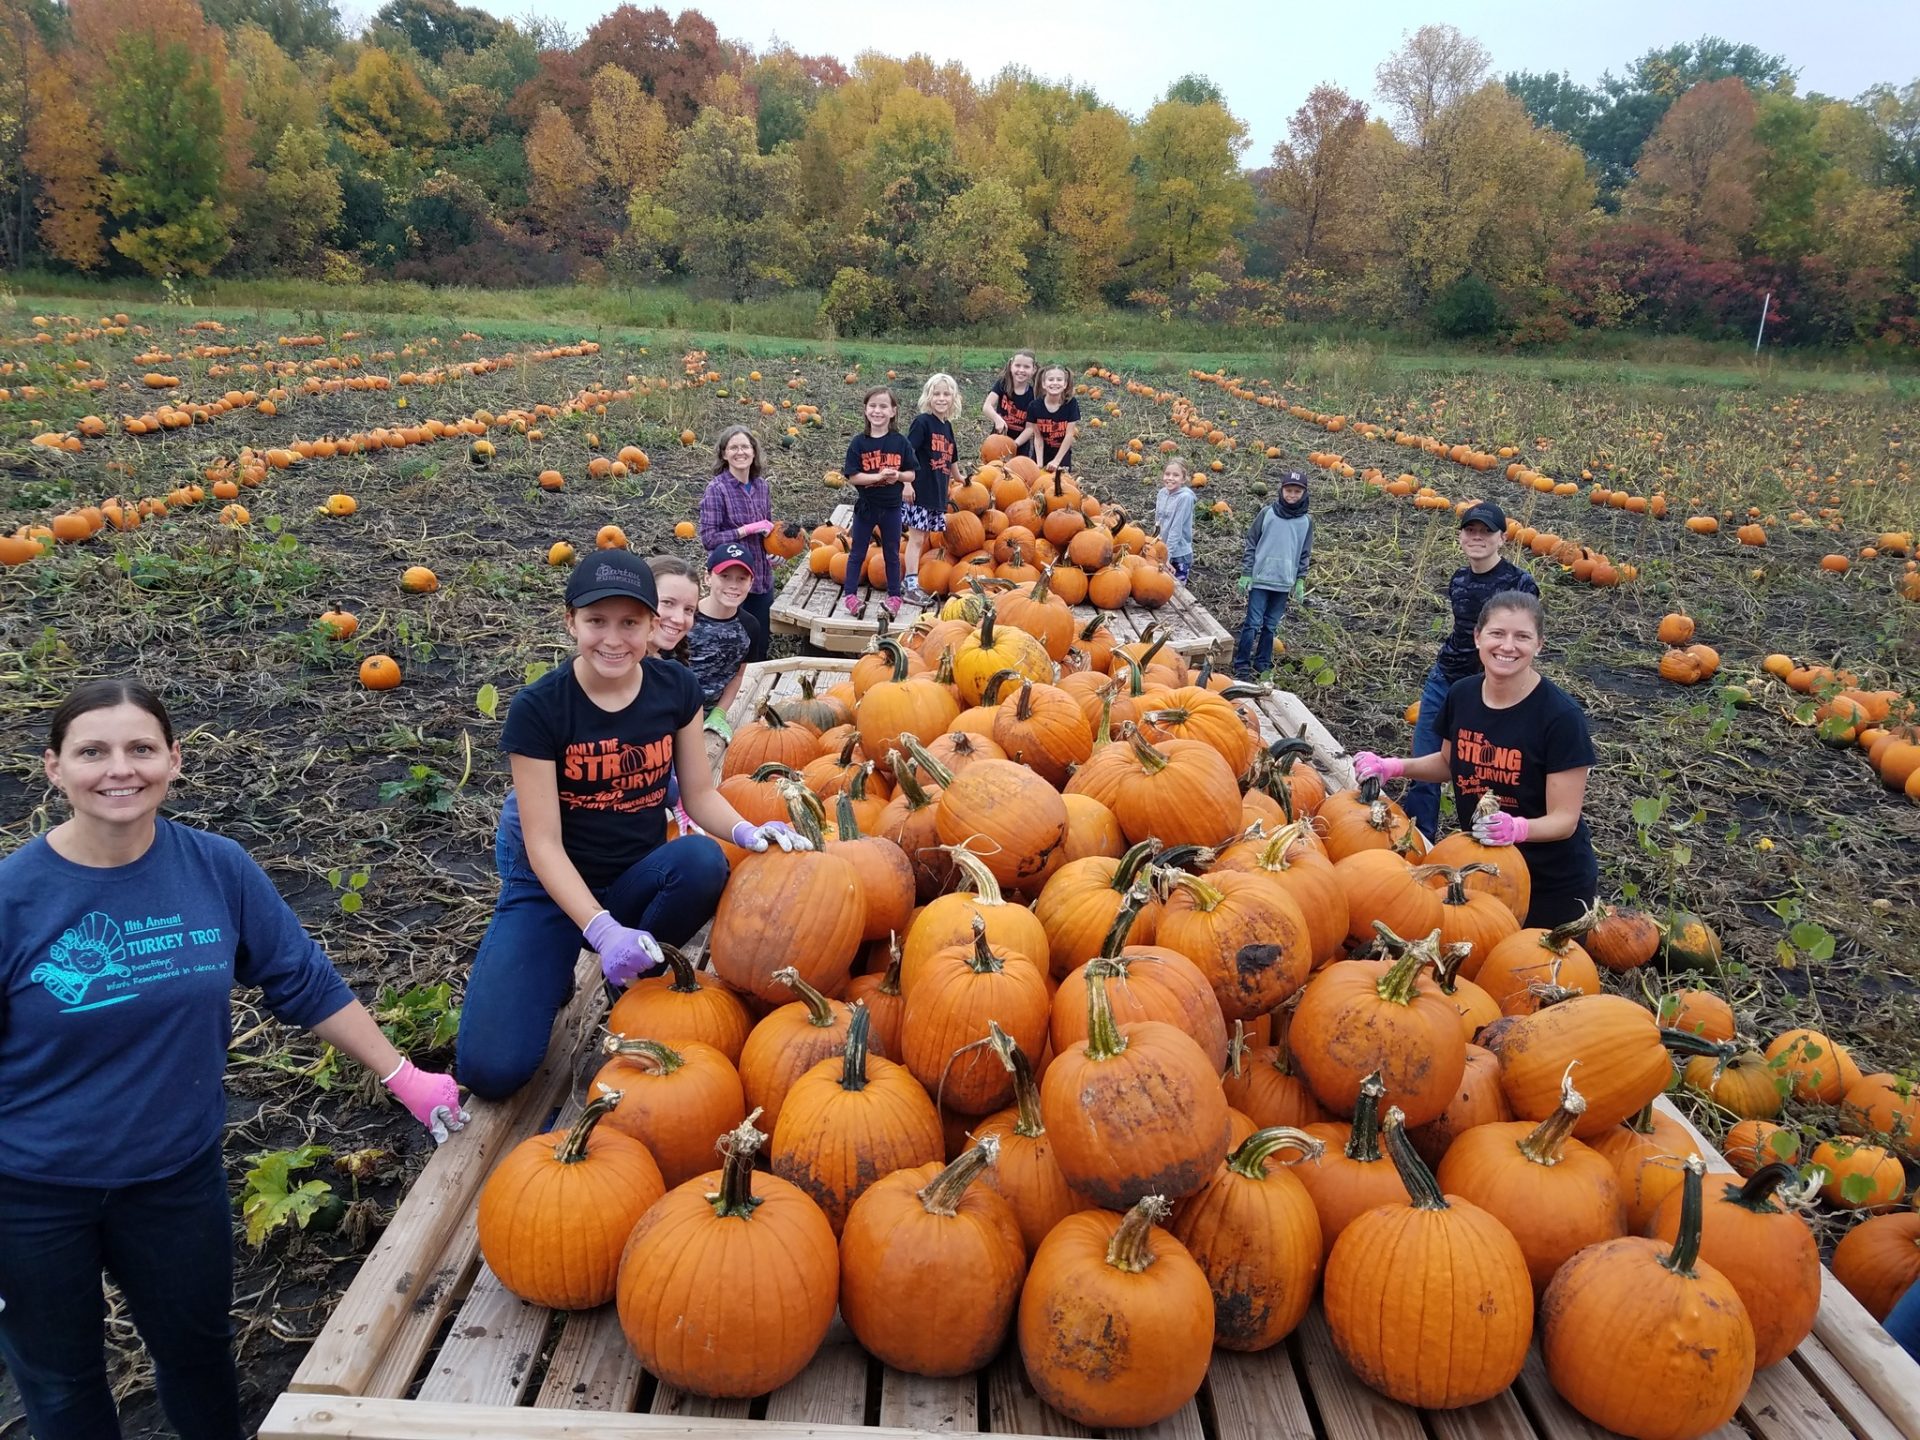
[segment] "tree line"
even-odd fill
[[[9,263],[164,277],[303,274],[337,282],[383,277],[504,287],[570,281],[635,286],[677,276],[736,300],[797,286],[820,294],[821,319],[844,335],[967,325],[1023,312],[1120,306],[1258,327],[1317,320],[1554,342],[1582,329],[1636,328],[1710,336],[1752,334],[1768,294],[1775,343],[1920,347],[1920,79],[1846,100],[1799,92],[1789,59],[1712,37],[1653,51],[1589,88],[1563,74],[1496,73],[1487,48],[1449,25],[1422,26],[1381,60],[1370,97],[1316,86],[1269,157],[1248,156],[1247,129],[1218,88],[1196,74],[1178,78],[1143,116],[1127,116],[1092,91],[1008,67],[982,83],[957,64],[863,53],[848,67],[780,44],[759,52],[723,39],[705,15],[620,5],[579,36],[542,17],[503,21],[450,0],[390,0],[352,37],[328,0],[0,0],[0,255]]]

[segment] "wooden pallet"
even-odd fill
[[[804,564],[798,565],[771,605],[771,619],[774,632],[799,636],[815,649],[837,654],[858,654],[869,648],[878,632],[878,617],[883,614],[884,589],[877,591],[863,583],[858,591],[863,608],[859,617],[848,615],[841,604],[841,586],[825,577],[814,576]],[[1154,611],[1130,602],[1119,611],[1098,611],[1088,604],[1072,607],[1079,624],[1100,613],[1121,643],[1132,643],[1151,627],[1169,634],[1168,644],[1194,665],[1209,657],[1222,664],[1230,660],[1235,639],[1197,600],[1183,584],[1168,604]],[[888,622],[893,631],[911,624],[928,608],[904,602],[898,617]],[[844,526],[851,524],[852,506],[843,504],[834,511],[832,524]]]
[[[472,1103],[473,1123],[429,1162],[259,1432],[263,1440],[320,1437],[390,1440],[653,1437],[710,1440],[719,1433],[755,1440],[900,1440],[929,1435],[1003,1434],[1083,1440],[1096,1434],[1048,1408],[1035,1394],[1012,1347],[984,1372],[943,1381],[905,1375],[870,1358],[838,1326],[809,1368],[786,1387],[750,1401],[705,1401],[647,1375],[625,1343],[612,1307],[559,1315],[508,1295],[477,1255],[474,1210],[483,1176],[509,1145],[571,1114],[595,1065],[587,1040],[605,1011],[595,958],[582,954],[575,999],[557,1022],[544,1064],[521,1094],[502,1104]],[[1537,1347],[1514,1388],[1484,1404],[1455,1412],[1419,1412],[1364,1387],[1340,1359],[1319,1306],[1283,1345],[1255,1356],[1217,1352],[1199,1395],[1172,1417],[1139,1433],[1152,1440],[1599,1440],[1607,1435],[1568,1408],[1549,1386]],[[1716,1432],[1712,1440],[1920,1440],[1920,1369],[1825,1271],[1816,1330],[1792,1357],[1758,1375],[1736,1421]],[[737,724],[767,699],[797,693],[803,674],[831,682],[852,668],[852,660],[793,659],[751,666],[732,711]],[[1304,732],[1336,784],[1351,784],[1351,767],[1340,747],[1296,697],[1276,690],[1256,701],[1272,738]],[[1702,1154],[1717,1171],[1729,1169],[1711,1144],[1695,1132]]]

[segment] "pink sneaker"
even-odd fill
[[[902,596],[889,594],[885,601],[885,608],[890,616],[897,616],[901,608],[903,601]]]
[[[843,598],[842,605],[849,615],[858,617],[862,608],[856,595],[845,594]]]

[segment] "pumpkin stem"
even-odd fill
[[[1104,625],[1104,617],[1096,612],[1085,624],[1076,637],[1079,641],[1091,642]]]
[[[1033,683],[1031,679],[1023,677],[1015,708],[1015,716],[1018,721],[1025,722],[1030,720],[1032,711],[1032,695]]]
[[[954,773],[929,753],[916,736],[902,735],[900,741],[902,748],[915,764],[925,771],[929,778],[943,790],[953,783]]]
[[[868,760],[853,768],[852,774],[848,778],[843,790],[849,792],[854,800],[864,800],[867,796],[868,782],[875,769],[875,762]]]
[[[1704,1163],[1696,1153],[1685,1159],[1682,1187],[1682,1202],[1678,1228],[1671,1251],[1658,1262],[1674,1273],[1693,1279],[1700,1248],[1704,1215],[1703,1188]]]
[[[1383,1157],[1380,1138],[1380,1104],[1386,1093],[1381,1074],[1377,1070],[1363,1078],[1359,1088],[1347,1143],[1343,1150],[1348,1159],[1363,1163],[1379,1162]]]
[[[907,796],[909,808],[915,811],[925,808],[934,802],[913,773],[911,763],[903,752],[896,751],[889,760],[895,775],[897,788]]]
[[[1544,947],[1556,952],[1564,952],[1570,944],[1586,934],[1598,921],[1600,917],[1597,906],[1589,908],[1582,914],[1548,931],[1541,938],[1539,943]]]
[[[1376,920],[1374,926],[1381,943],[1394,958],[1391,967],[1377,982],[1376,990],[1382,1001],[1403,1005],[1410,1005],[1416,993],[1421,970],[1438,959],[1438,928],[1424,941],[1407,941],[1400,938],[1383,922]]]
[[[1144,770],[1150,774],[1156,774],[1165,769],[1170,762],[1168,757],[1164,752],[1157,749],[1136,730],[1130,735],[1130,741],[1137,757]]]
[[[1000,973],[1004,968],[1003,958],[995,954],[989,946],[983,917],[976,911],[971,918],[973,948],[968,960],[969,967],[975,974]]]
[[[1783,1213],[1773,1202],[1775,1192],[1799,1184],[1799,1173],[1794,1166],[1776,1161],[1760,1167],[1743,1184],[1729,1183],[1725,1191],[1725,1200],[1755,1213]]]
[[[1407,1136],[1404,1113],[1396,1106],[1389,1109],[1385,1122],[1386,1149],[1409,1195],[1413,1208],[1423,1210],[1446,1210],[1451,1209],[1431,1170],[1415,1149]]]
[[[1112,742],[1112,702],[1114,694],[1118,687],[1118,682],[1114,681],[1103,687],[1100,692],[1100,713],[1094,736],[1094,748],[1099,750]]]
[[[1444,876],[1447,888],[1442,903],[1449,906],[1462,906],[1468,903],[1466,879],[1469,874],[1488,873],[1498,876],[1498,867],[1484,862],[1474,862],[1464,866],[1454,867],[1438,864],[1426,864],[1414,867],[1411,877],[1419,884],[1436,875]]]
[[[554,1159],[567,1166],[587,1159],[589,1138],[596,1125],[623,1100],[623,1092],[601,1087],[601,1094],[587,1103],[554,1151]]]
[[[677,947],[662,943],[661,949],[670,969],[671,975],[669,989],[676,994],[697,994],[701,990],[692,961]]]
[[[955,649],[950,645],[942,648],[940,661],[933,678],[935,683],[945,686],[952,686],[957,682],[954,670]]]
[[[601,1047],[603,1054],[631,1059],[642,1069],[657,1075],[671,1075],[685,1064],[684,1055],[661,1041],[608,1034],[603,1041]]]
[[[738,1126],[721,1138],[718,1147],[723,1157],[721,1190],[706,1197],[717,1217],[749,1219],[762,1200],[752,1192],[753,1159],[769,1137],[754,1124],[763,1112],[757,1106]]]
[[[1112,959],[1120,955],[1132,926],[1152,893],[1144,881],[1128,891],[1102,944],[1099,954],[1100,958]]]
[[[843,842],[863,839],[853,806],[853,797],[849,789],[844,788],[836,795],[836,838]]]
[[[770,977],[774,982],[786,985],[797,992],[797,998],[809,1008],[808,1023],[817,1028],[828,1028],[836,1022],[830,1001],[819,991],[810,985],[794,967],[785,967],[774,972]]]
[[[869,1051],[870,1013],[864,1001],[857,1001],[850,1007],[851,1018],[843,1055],[843,1066],[840,1084],[843,1091],[854,1092],[864,1090],[868,1082],[867,1065]]]
[[[995,619],[995,607],[989,599],[983,605],[981,618],[978,628],[978,650],[989,653],[993,648]]]
[[[997,1164],[1000,1142],[998,1136],[989,1135],[974,1143],[951,1162],[925,1186],[916,1193],[927,1214],[950,1218],[956,1215],[965,1190],[988,1166]]]
[[[848,769],[854,766],[853,754],[855,749],[860,743],[857,730],[850,731],[844,742],[838,755],[837,763],[843,769]]]
[[[1474,822],[1489,819],[1501,809],[1498,796],[1492,790],[1484,791],[1475,807],[1472,818]],[[1509,848],[1507,847],[1483,847],[1487,848]],[[1467,833],[1471,833],[1470,826]]]
[[[1088,994],[1088,1038],[1084,1052],[1090,1060],[1110,1061],[1125,1052],[1128,1043],[1115,1022],[1105,984],[1111,971],[1107,966],[1094,963],[1087,966],[1085,976]]]
[[[898,930],[889,932],[889,960],[878,987],[878,993],[891,997],[899,997],[902,993],[900,981],[903,963],[903,950]]]
[[[1623,1123],[1626,1128],[1641,1136],[1648,1136],[1654,1134],[1656,1128],[1652,1102],[1650,1101]]]
[[[1717,1060],[1716,1071],[1731,1063],[1738,1052],[1733,1042],[1716,1042],[1693,1032],[1663,1026],[1659,1032],[1662,1045],[1672,1054],[1694,1057],[1713,1057]]]
[[[892,667],[889,679],[895,683],[904,682],[908,677],[908,667],[909,663],[906,648],[896,639],[884,634],[885,621],[881,620],[881,638],[877,641],[876,649],[888,655],[892,662]]]
[[[1054,572],[1054,567],[1050,562],[1042,568],[1029,593],[1029,598],[1036,603],[1042,603],[1049,598],[1051,578]]]
[[[1021,678],[1020,672],[1012,667],[1006,667],[992,673],[982,687],[981,703],[984,707],[998,705],[999,692],[1008,681]]]
[[[1259,682],[1237,682],[1227,686],[1219,692],[1225,699],[1254,699],[1273,694],[1273,687]]]
[[[1573,1087],[1572,1072],[1580,1061],[1570,1062],[1563,1077],[1560,1103],[1549,1117],[1538,1124],[1535,1129],[1516,1144],[1520,1152],[1528,1161],[1545,1166],[1553,1166],[1561,1162],[1565,1143],[1587,1108],[1587,1100]]]
[[[1380,799],[1381,783],[1377,776],[1370,775],[1359,780],[1356,787],[1359,803],[1370,808]]]
[[[816,852],[824,847],[823,828],[824,810],[818,798],[797,779],[781,780],[778,787],[788,810],[793,827],[810,842]]]
[[[1109,1243],[1106,1254],[1106,1263],[1129,1273],[1140,1274],[1154,1262],[1150,1239],[1155,1222],[1167,1218],[1172,1212],[1168,1202],[1161,1196],[1146,1196],[1136,1203],[1128,1212]]]
[[[1124,895],[1131,891],[1143,867],[1149,863],[1157,852],[1158,842],[1151,836],[1127,848],[1120,859],[1108,888]]]
[[[770,762],[760,766],[751,774],[750,779],[755,783],[763,784],[777,777],[790,780],[800,779],[799,773],[786,765],[776,762]]]
[[[1194,909],[1205,914],[1214,910],[1226,899],[1224,891],[1201,877],[1168,868],[1158,872],[1173,888],[1184,890],[1192,896]]]
[[[1440,958],[1435,970],[1435,979],[1443,993],[1451,996],[1457,993],[1457,984],[1460,970],[1473,951],[1472,942],[1458,941],[1447,945],[1442,949]]]
[[[788,727],[789,723],[788,719],[774,708],[772,701],[762,701],[755,718],[769,729],[780,730]]]
[[[1244,1075],[1245,1057],[1249,1047],[1244,1019],[1235,1018],[1233,1030],[1228,1042],[1227,1061],[1222,1078],[1240,1078]]]
[[[1266,839],[1259,852],[1257,863],[1263,871],[1284,871],[1291,868],[1292,863],[1287,856],[1294,845],[1302,841],[1310,826],[1309,821],[1299,820],[1283,826]]]
[[[1231,1155],[1226,1162],[1230,1169],[1249,1179],[1262,1180],[1266,1178],[1266,1163],[1271,1156],[1283,1148],[1291,1148],[1299,1152],[1299,1159],[1315,1160],[1325,1153],[1325,1143],[1302,1130],[1292,1127],[1270,1127],[1253,1132]]]
[[[962,845],[929,847],[948,855],[959,874],[962,889],[971,884],[982,905],[995,906],[1006,904],[997,879],[979,856]]]
[[[986,1044],[1013,1076],[1016,1114],[1014,1132],[1026,1138],[1036,1138],[1046,1133],[1040,1106],[1039,1089],[1029,1060],[1020,1046],[994,1021],[990,1021]]]

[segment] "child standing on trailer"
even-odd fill
[[[921,499],[904,507],[903,522],[909,531],[905,562],[907,599],[923,606],[930,598],[919,584],[919,565],[932,535],[945,533],[950,482],[955,478],[956,445],[952,423],[960,414],[961,396],[957,380],[943,372],[932,375],[925,381],[907,439],[915,458],[916,491]]]
[[[708,552],[725,542],[737,540],[748,546],[752,585],[743,607],[759,625],[759,639],[749,660],[766,660],[774,586],[771,557],[765,551],[764,538],[772,529],[770,487],[757,440],[748,428],[737,426],[723,432],[716,448],[716,472],[703,493],[698,512],[698,538]]]
[[[850,547],[843,589],[843,606],[850,615],[860,615],[861,607],[857,593],[876,526],[880,532],[887,589],[886,606],[889,615],[897,615],[903,599],[901,544],[904,505],[915,501],[915,461],[906,441],[894,430],[897,402],[890,388],[883,386],[870,390],[863,399],[866,430],[851,441],[843,463],[843,474],[857,488]]]
[[[1054,364],[1045,368],[1038,379],[1039,399],[1028,415],[1034,434],[1034,457],[1044,469],[1065,472],[1071,469],[1072,451],[1080,417],[1078,402],[1071,392],[1071,374],[1065,366]]]
[[[1186,462],[1176,457],[1168,460],[1163,468],[1161,487],[1155,498],[1155,527],[1157,537],[1166,545],[1168,566],[1183,585],[1189,578],[1193,555],[1193,523],[1196,499],[1190,484],[1190,475]]]
[[[983,412],[988,422],[990,433],[1008,436],[1014,441],[1017,453],[1031,453],[1030,413],[1038,401],[1033,386],[1039,369],[1032,352],[1023,350],[1011,356],[1001,376],[995,381],[983,403]]]
[[[1304,574],[1310,561],[1313,527],[1308,511],[1308,487],[1304,474],[1294,471],[1286,473],[1276,499],[1260,510],[1249,528],[1238,587],[1247,597],[1247,610],[1239,631],[1232,664],[1236,678],[1251,679],[1271,668],[1274,631],[1288,609],[1289,597],[1300,598],[1304,592]]]

